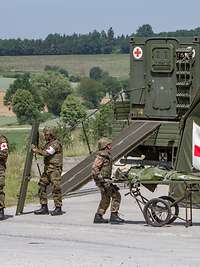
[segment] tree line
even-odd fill
[[[71,35],[62,35],[57,33],[53,34],[49,34],[45,39],[19,39],[21,38],[13,39],[0,39],[0,56],[40,55],[52,55],[75,54],[100,54],[123,53],[129,53],[129,41],[130,37],[134,36],[155,37],[179,37],[188,36],[188,37],[200,35],[200,27],[194,29],[188,30],[179,30],[172,32],[165,32],[155,33],[152,28],[152,26],[148,24],[144,24],[138,28],[136,32],[129,35],[124,35],[116,36],[112,27],[111,27],[106,31],[104,30],[100,32],[96,30],[87,34],[79,34],[75,33]]]

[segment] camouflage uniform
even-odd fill
[[[61,176],[63,164],[63,156],[62,147],[61,143],[57,140],[53,138],[52,139],[52,140],[46,142],[46,144],[41,148],[37,148],[35,152],[36,153],[40,155],[44,156],[44,171],[42,175],[38,184],[39,186],[39,192],[38,192],[40,199],[40,204],[43,205],[47,205],[47,187],[50,183],[52,186],[52,193],[55,205],[55,207],[61,207],[62,205],[61,179]]]
[[[8,142],[6,137],[2,135],[0,137],[0,209],[4,209],[5,207],[5,195],[4,191],[5,181],[5,175],[6,165],[8,154]]]
[[[99,144],[100,142],[100,151],[98,152],[93,165],[92,168],[92,175],[96,184],[100,190],[101,194],[101,199],[97,212],[97,214],[104,215],[109,206],[111,201],[111,213],[117,213],[119,209],[121,201],[121,196],[118,190],[119,190],[117,186],[109,182],[110,179],[111,181],[112,165],[112,161],[110,153],[110,151],[107,151],[105,148],[101,149],[101,144],[102,140],[103,142],[107,140],[107,144],[109,139],[100,139]]]

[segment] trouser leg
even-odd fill
[[[120,192],[116,190],[116,191],[112,193],[111,208],[111,213],[114,212],[118,212],[119,210],[120,205],[121,201],[121,196]]]
[[[5,171],[0,170],[0,209],[5,208],[5,195],[4,191],[5,183]]]
[[[97,211],[98,214],[104,215],[110,204],[110,194],[109,196],[108,192],[106,192],[104,188],[99,187],[101,194],[101,198]]]
[[[52,171],[50,175],[51,182],[52,186],[52,193],[55,206],[56,207],[61,207],[62,205],[62,198],[61,181],[61,172],[58,170],[54,170],[56,171]]]
[[[47,197],[47,186],[48,186],[50,182],[49,183],[49,178],[47,174],[45,173],[43,173],[38,184],[39,185],[39,189],[38,193],[40,200],[40,204],[43,205],[47,205],[48,202]]]

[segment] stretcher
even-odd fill
[[[200,194],[200,176],[192,174],[184,174],[179,172],[173,171],[164,170],[157,167],[142,168],[132,167],[129,171],[125,173],[121,172],[115,179],[119,182],[121,178],[128,186],[129,192],[124,195],[129,195],[135,199],[138,206],[143,215],[146,222],[148,224],[155,227],[160,227],[169,224],[173,223],[177,218],[185,222],[185,227],[192,226],[193,198],[193,193],[195,192]],[[141,193],[141,187],[143,186],[153,192],[158,185],[165,185],[169,186],[173,184],[174,185],[181,185],[183,189],[182,194],[178,198],[174,198],[172,194],[149,199]],[[184,216],[179,216],[179,210],[180,206],[185,208]]]

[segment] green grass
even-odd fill
[[[16,116],[0,116],[0,127],[3,128],[1,129],[6,128],[7,130],[8,126],[11,131],[13,127],[14,128],[21,128],[21,129],[29,127],[28,128],[32,127],[28,124],[20,125],[19,124],[17,120]],[[40,123],[40,127],[42,128],[46,126],[56,126],[58,121],[59,121],[59,118],[57,117],[58,118],[50,119],[42,123]]]
[[[25,156],[23,152],[21,151],[14,152],[9,154],[7,165],[6,176],[6,184],[5,188],[6,200],[6,206],[16,205],[17,203],[19,191],[20,189],[21,181],[23,174],[24,164],[25,160]],[[36,199],[38,188],[36,181],[30,181],[29,184],[27,194],[26,202],[32,202]]]
[[[15,79],[14,78],[10,78],[0,77],[0,90],[4,90],[5,91],[9,88],[10,84],[12,84],[13,83]]]
[[[17,118],[14,116],[0,116],[0,127],[5,126],[3,127],[17,125]]]
[[[129,54],[111,54],[109,55],[61,55],[39,56],[1,56],[0,61],[1,71],[18,72],[39,72],[43,71],[46,65],[55,65],[64,68],[71,74],[75,74],[83,76],[88,76],[90,69],[95,66],[98,66],[104,70],[109,72],[110,75],[116,77],[127,78],[129,74]]]
[[[66,146],[63,147],[64,153],[63,153],[65,157],[85,156],[89,155],[89,149],[86,143],[87,142],[83,142],[82,139],[81,135],[83,135],[81,128],[76,128],[76,129],[72,131],[71,136],[71,140],[72,140],[70,145]],[[96,151],[96,147],[90,142],[90,149],[92,152]]]
[[[25,129],[21,129],[19,130],[3,130],[5,131],[0,130],[0,133],[4,135],[8,138],[9,144],[11,151],[14,149],[18,150],[25,149],[28,141],[28,138],[30,134],[30,130]]]

